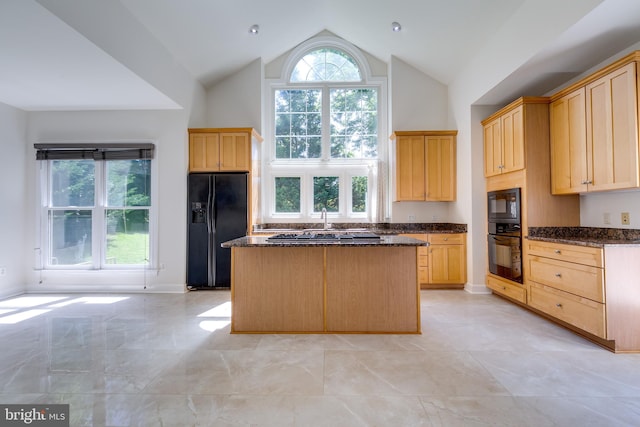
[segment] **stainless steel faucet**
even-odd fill
[[[326,208],[322,208],[321,213],[321,219],[324,219],[324,224],[323,229],[326,230],[329,228],[328,220],[327,216],[327,212]]]

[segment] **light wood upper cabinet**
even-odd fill
[[[220,133],[220,171],[249,171],[251,167],[251,135],[245,132],[235,133],[226,133]]]
[[[189,138],[189,170],[192,172],[202,172],[218,170],[220,161],[219,150],[219,133],[199,133],[197,134],[191,134]]]
[[[250,128],[226,128],[222,129],[189,129],[189,172],[196,172],[243,171],[250,172],[252,165],[252,140],[260,137]]]
[[[425,136],[426,152],[426,172],[427,200],[438,201],[452,201],[456,200],[456,143],[455,136],[450,135],[446,136]]]
[[[392,136],[396,144],[396,201],[454,201],[456,197],[456,137],[457,131],[397,131]]]
[[[585,89],[580,88],[550,103],[550,131],[552,190],[552,194],[567,194],[578,193],[586,191],[588,178],[587,165],[586,116]]]
[[[396,161],[397,173],[396,198],[398,201],[421,200],[425,200],[426,196],[425,149],[424,135],[411,135],[409,136],[399,136],[396,141]]]
[[[486,122],[483,122],[484,130],[485,177],[488,177],[524,169],[525,165],[524,117],[523,112],[523,105],[520,105]]]
[[[552,189],[553,194],[565,194],[635,188],[640,187],[640,173],[638,102],[638,93],[640,86],[638,82],[637,63],[640,58],[640,53],[635,52],[578,83],[552,96],[550,119],[551,123]]]
[[[592,166],[592,174],[589,185],[589,190],[594,191],[620,189],[638,187],[640,183],[638,175],[638,124],[636,63],[633,62],[597,80],[586,86],[587,136],[587,160]]]

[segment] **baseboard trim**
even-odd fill
[[[491,290],[488,288],[483,284],[476,284],[466,283],[464,287],[465,291],[471,294],[491,294]]]

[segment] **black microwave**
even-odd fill
[[[487,195],[488,221],[490,223],[520,224],[520,188],[513,188],[504,190],[489,192]]]

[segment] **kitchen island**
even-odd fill
[[[420,298],[417,271],[417,248],[429,244],[421,240],[398,236],[383,236],[374,238],[292,239],[277,240],[261,236],[249,236],[222,243],[232,249],[231,284],[232,312],[231,333],[420,333]]]

